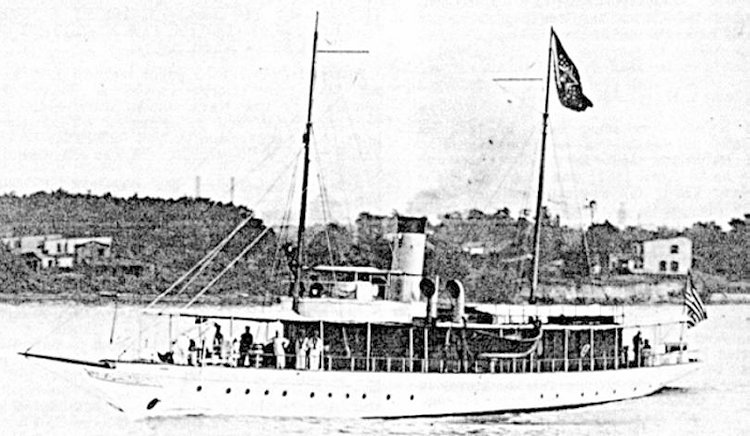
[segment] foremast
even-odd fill
[[[307,119],[305,132],[303,136],[304,152],[303,173],[301,192],[301,200],[297,239],[296,262],[294,273],[294,283],[291,290],[293,301],[293,311],[299,313],[299,300],[302,289],[302,274],[305,242],[304,244],[308,183],[310,158],[309,160],[310,141],[312,130],[312,119],[313,97],[318,34],[318,13],[316,12],[315,29],[314,31],[313,42],[310,80]]]

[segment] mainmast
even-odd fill
[[[532,265],[532,269],[531,288],[529,298],[529,303],[534,305],[535,301],[534,296],[538,289],[540,247],[541,241],[542,209],[544,176],[546,144],[546,137],[548,121],[548,116],[550,75],[552,55],[552,42],[553,30],[551,27],[548,55],[548,59],[545,100],[545,104],[543,116],[543,128],[541,146],[541,154],[538,186],[533,244],[534,249]]]
[[[299,299],[302,287],[301,281],[303,264],[305,223],[306,217],[307,197],[309,170],[309,162],[310,140],[312,128],[312,121],[311,121],[313,102],[313,94],[315,74],[315,65],[317,48],[318,30],[318,13],[316,12],[315,28],[314,32],[310,80],[307,120],[305,132],[303,136],[304,150],[303,177],[302,181],[300,213],[297,237],[296,267],[294,274],[294,284],[292,289],[293,305],[293,310],[298,313],[299,307]]]

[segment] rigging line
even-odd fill
[[[367,161],[362,153],[362,147],[353,147],[359,156],[359,159],[352,160],[358,165],[359,170],[350,172],[351,173],[366,174],[366,168],[364,168],[363,163]],[[344,147],[338,136],[331,136],[329,140],[323,128],[322,135],[323,141],[319,142],[324,144],[328,144],[332,143],[341,147]],[[347,213],[351,216],[351,199],[348,195],[348,190],[343,192],[345,198]],[[360,138],[356,130],[354,133],[349,133],[348,135],[353,143],[358,144],[360,143]],[[347,119],[349,125],[355,125],[351,116],[352,110],[344,110],[342,112]],[[322,169],[324,165],[318,153],[317,149],[322,147],[318,146],[316,149],[316,156],[318,160],[318,167]],[[316,137],[316,132],[313,132],[313,136]],[[347,109],[348,109],[348,106],[344,105]],[[317,140],[315,144],[319,144]]]
[[[46,339],[54,332],[58,330],[68,323],[73,319],[81,315],[77,311],[71,313],[65,320],[54,325],[52,329],[51,329],[41,336],[26,349],[25,352],[29,352],[33,348]]]
[[[331,242],[330,233],[328,227],[328,217],[326,211],[326,202],[323,185],[322,179],[320,174],[318,174],[319,187],[321,192],[321,197],[323,220],[324,231],[326,238],[330,264],[335,265],[334,259],[334,255]]]
[[[214,247],[197,263],[186,272],[176,281],[169,287],[155,298],[144,310],[150,309],[179,285],[183,281],[189,276],[193,275],[181,288],[176,295],[180,295],[210,264],[216,257],[219,253],[233,237],[253,219],[252,214],[244,220],[226,237],[222,240]]]
[[[558,147],[550,147],[552,148],[551,152],[557,180],[557,189],[559,192],[563,206],[564,211],[566,214],[570,212],[568,209],[570,207],[569,204],[570,199],[567,195],[562,179],[562,166],[560,163],[558,151]]]
[[[240,260],[244,257],[244,255],[252,249],[269,231],[271,227],[267,227],[236,257],[210,282],[184,306],[182,308],[183,310],[188,308],[204,294],[227,272]]]
[[[332,257],[337,254],[340,263],[343,257],[341,251],[334,237],[332,244],[329,237],[329,243],[332,247],[331,249]],[[329,219],[331,219],[333,214],[331,210],[330,201],[328,193],[327,185],[324,183],[322,187],[325,200],[327,205],[328,205],[328,209]]]
[[[321,172],[322,164],[322,160],[318,151],[318,147],[314,147],[314,151],[316,159],[319,162],[317,174],[318,186],[320,194],[324,231],[326,238],[327,245],[330,263],[331,265],[335,265],[334,256],[328,225],[330,215],[330,206],[327,195],[327,191]]]
[[[290,161],[282,170],[277,177],[272,183],[270,187],[264,192],[259,201],[262,205],[263,200],[266,196],[275,186],[279,181],[285,172],[294,164],[295,166],[295,172],[297,167],[300,154],[304,150],[300,148],[295,156]],[[120,344],[128,343],[132,345],[132,342],[137,339],[128,337],[124,339],[116,342]],[[149,325],[144,328],[141,328],[140,332],[144,333],[154,327],[156,323],[156,320]],[[264,233],[268,231],[271,227],[266,227]]]
[[[113,404],[99,391],[83,383],[76,382],[73,377],[71,377],[69,373],[53,370],[53,366],[49,365],[36,364],[36,367],[56,377],[57,379],[62,380],[77,389],[79,389],[95,398],[116,409],[121,412],[124,410]],[[36,359],[30,359],[33,361]]]
[[[507,162],[508,171],[503,171],[500,181],[495,189],[490,196],[490,202],[494,202],[496,196],[504,186],[506,181],[517,172],[520,166],[520,165],[515,164],[520,161],[522,156],[526,154],[526,152],[530,147],[530,140],[534,133],[533,129],[529,129],[525,138],[520,144],[523,144],[516,150],[515,154],[511,154]]]
[[[271,277],[276,277],[277,269],[278,264],[280,268],[281,257],[279,253],[289,234],[289,222],[291,221],[292,205],[294,198],[294,194],[296,183],[296,177],[299,166],[299,160],[297,160],[293,170],[287,194],[285,206],[280,225],[280,234],[276,244],[272,265]]]
[[[500,190],[504,189],[506,182],[514,176],[520,165],[518,165],[521,157],[529,147],[529,140],[532,134],[531,131],[522,143],[522,147],[516,150],[515,154],[511,154],[507,162],[507,171],[506,168],[501,167],[502,175],[497,186],[490,196],[490,201],[494,202],[495,198],[500,191]]]
[[[543,111],[540,111],[536,106],[531,103],[527,103],[527,99],[514,92],[509,90],[508,88],[504,86],[499,84],[499,82],[495,82],[499,88],[501,88],[507,94],[514,99],[511,104],[517,105],[521,108],[526,110],[536,115],[542,115]]]

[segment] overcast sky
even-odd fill
[[[696,221],[725,222],[750,211],[750,159],[748,125],[750,57],[747,1],[575,2],[494,1],[478,2],[283,2],[221,1],[164,2],[50,1],[10,2],[0,9],[0,192],[23,194],[51,190],[165,197],[194,196],[199,175],[201,196],[228,202],[231,176],[236,178],[235,201],[256,210],[268,223],[278,224],[285,210],[305,123],[314,16],[320,10],[320,49],[366,49],[367,55],[319,54],[315,94],[311,213],[321,217],[318,181],[323,179],[334,219],[347,223],[361,211],[427,215],[476,208],[491,212],[506,206],[515,214],[534,203],[544,100],[544,82],[509,83],[492,81],[501,77],[544,77],[551,25],[581,74],[583,90],[595,106],[581,114],[563,108],[552,90],[545,201],[564,221],[576,225],[591,219],[583,204],[596,200],[595,220],[624,224],[687,226]]]

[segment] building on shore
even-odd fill
[[[623,256],[611,256],[610,261],[610,269],[635,274],[649,274],[674,276],[687,274],[692,264],[692,241],[685,237],[670,238],[650,240],[633,243],[631,252]]]
[[[37,271],[50,268],[71,269],[78,264],[88,264],[100,262],[111,257],[112,237],[80,237],[64,238],[58,234],[50,234],[48,235],[17,236],[2,238],[2,242],[12,253],[23,257],[25,263],[32,269]]]

